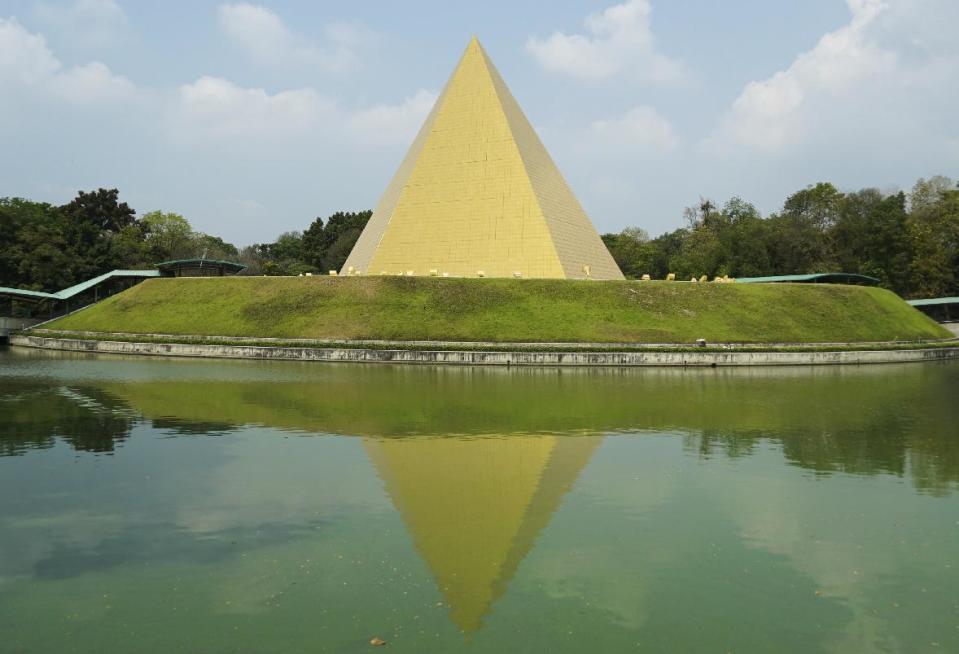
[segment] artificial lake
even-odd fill
[[[0,653],[514,652],[959,652],[959,362],[851,367],[719,369],[521,369],[185,360],[62,354],[18,349],[0,350]]]

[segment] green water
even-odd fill
[[[59,355],[18,349],[0,352],[0,652],[625,652],[959,652],[959,365],[954,363],[872,367],[727,370],[517,370],[205,361]],[[373,636],[389,641],[381,650],[369,646]]]

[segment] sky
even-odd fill
[[[683,209],[704,197],[720,203],[738,195],[767,214],[779,210],[788,194],[827,180],[846,191],[873,186],[889,192],[910,188],[919,177],[959,176],[959,0],[610,0],[337,2],[303,1],[219,2],[168,0],[0,0],[0,195],[64,204],[80,190],[114,187],[139,214],[157,210],[180,212],[198,229],[241,245],[274,240],[282,231],[306,229],[316,216],[374,207],[473,34],[479,38],[600,233],[638,225],[654,235],[683,226]]]

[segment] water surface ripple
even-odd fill
[[[959,639],[959,362],[894,366],[730,369],[505,369],[149,359],[14,350],[0,353],[0,652],[363,652],[377,636],[396,652],[873,652],[957,652]]]

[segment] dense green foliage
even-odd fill
[[[5,286],[53,292],[115,269],[148,269],[163,260],[204,256],[210,258],[237,258],[237,248],[219,238],[193,231],[188,221],[177,214],[154,211],[137,220],[134,210],[125,203],[119,202],[117,190],[100,189],[89,193],[82,192],[69,204],[58,206],[15,198],[0,198],[0,286]]]
[[[372,212],[338,212],[326,219],[316,218],[305,233],[289,232],[280,235],[275,243],[250,245],[241,251],[218,237],[195,231],[187,219],[176,213],[152,211],[137,219],[135,211],[125,203],[120,203],[117,189],[100,189],[91,193],[81,192],[68,205],[58,206],[16,198],[0,198],[0,286],[53,292],[115,269],[150,269],[161,261],[202,257],[238,261],[247,265],[246,275],[295,275],[306,272],[318,273],[341,268]]]
[[[330,215],[324,225],[323,219],[317,217],[305,232],[286,232],[280,235],[275,243],[267,244],[257,244],[244,249],[239,259],[248,266],[248,274],[283,275],[297,275],[301,273],[324,273],[341,268],[370,217],[371,211],[355,212],[338,212]]]
[[[627,277],[636,279],[647,273],[658,280],[673,272],[680,279],[721,276],[744,277],[821,272],[850,272],[878,277],[882,286],[907,297],[935,297],[959,294],[959,191],[944,176],[918,181],[910,193],[884,194],[874,188],[843,194],[830,183],[821,183],[791,194],[779,212],[763,217],[752,204],[735,197],[721,207],[706,199],[685,211],[688,226],[651,239],[644,230],[632,226],[617,234],[605,234],[602,238]],[[306,230],[281,233],[275,242],[247,246],[240,251],[217,237],[194,231],[183,215],[153,211],[137,219],[133,209],[118,201],[118,191],[102,189],[80,195],[62,208],[20,199],[0,199],[0,285],[53,291],[116,268],[149,268],[161,260],[200,257],[238,260],[248,266],[245,275],[293,275],[340,270],[372,212],[337,212],[325,219],[316,218]]]
[[[674,272],[680,280],[705,274],[711,279],[715,276],[747,277],[836,271],[869,275],[879,278],[883,286],[907,297],[935,297],[959,294],[959,193],[946,178],[919,179],[908,198],[904,193],[885,195],[873,188],[851,193],[840,193],[832,184],[821,183],[795,193],[786,200],[782,210],[764,219],[750,203],[734,197],[721,208],[706,200],[686,211],[688,226],[652,239],[642,230],[632,227],[618,234],[607,234],[602,237],[627,278],[648,274],[659,280]]]
[[[702,337],[712,342],[847,342],[948,337],[949,333],[887,290],[852,286],[785,284],[693,284],[686,282],[602,282],[594,281],[321,276],[296,278],[190,278],[150,280],[98,304],[46,325],[53,330],[298,338],[532,342],[625,342],[690,343]]]

